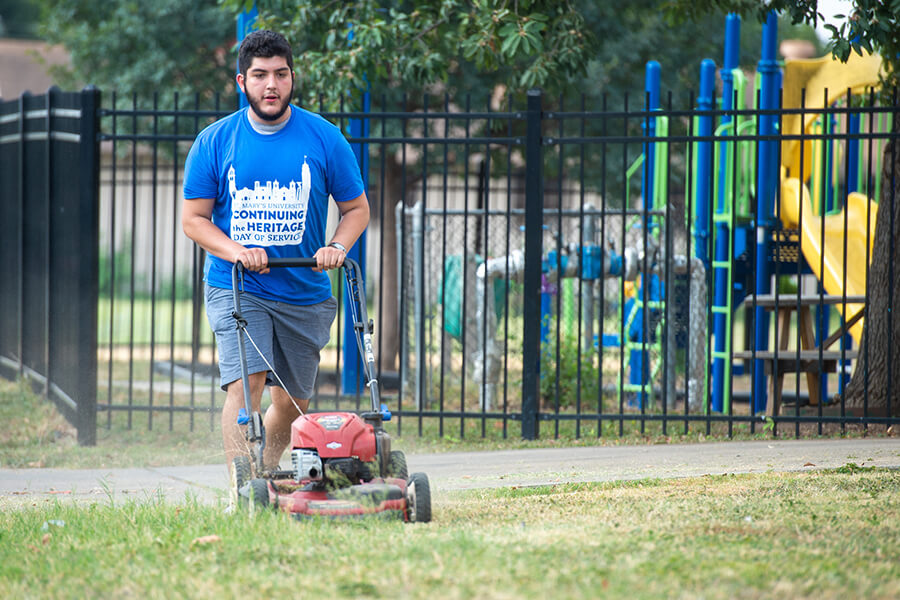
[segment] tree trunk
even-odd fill
[[[860,356],[851,380],[844,392],[846,407],[858,409],[868,407],[870,414],[885,414],[888,405],[893,416],[900,416],[900,259],[900,155],[900,139],[890,139],[885,146],[882,165],[882,192],[879,204],[873,251],[868,277],[868,309],[860,345]],[[894,113],[892,127],[893,134],[900,132],[900,113]]]

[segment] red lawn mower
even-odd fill
[[[381,405],[372,344],[372,322],[367,319],[365,294],[360,279],[361,273],[358,263],[346,257],[343,267],[357,342],[363,364],[371,401],[371,410],[358,414],[351,412],[328,412],[301,414],[291,425],[291,470],[266,470],[263,464],[265,433],[261,413],[252,410],[244,336],[252,342],[241,314],[240,298],[243,287],[243,265],[238,261],[233,269],[234,318],[236,322],[244,393],[244,405],[237,423],[247,426],[246,435],[251,455],[235,457],[232,467],[232,498],[252,510],[265,507],[274,507],[289,513],[296,518],[349,518],[375,516],[401,519],[407,522],[427,522],[431,520],[431,497],[428,476],[423,473],[408,474],[405,456],[402,451],[391,450],[391,441],[382,424],[392,417],[385,404]],[[311,258],[282,259],[270,257],[268,267],[316,267],[316,260]]]

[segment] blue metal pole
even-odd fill
[[[724,55],[724,63],[723,68],[728,70],[730,79],[730,71],[738,66],[739,60],[740,39],[741,17],[734,13],[729,13],[726,17],[726,25]]]
[[[361,393],[365,382],[362,373],[362,360],[357,344],[353,315],[350,311],[346,309],[344,319],[343,344],[343,368],[341,372],[341,383],[342,393],[347,395]],[[367,234],[365,229],[354,245],[348,249],[347,256],[355,260],[360,266],[360,281],[366,282],[366,242]],[[369,174],[369,165],[368,144],[364,142],[351,143],[351,148],[359,165],[364,186],[364,190],[368,191]],[[365,118],[351,118],[349,122],[349,131],[351,138],[367,138],[369,134],[369,120]],[[367,81],[367,87],[362,96],[362,111],[365,115],[370,112],[371,102],[369,85]],[[348,34],[348,43],[353,44],[354,31],[351,23]],[[350,290],[345,290],[345,302],[351,302]]]
[[[236,37],[238,45],[246,36],[246,35],[255,29],[255,23],[258,15],[258,11],[255,0],[249,10],[246,10],[239,14],[236,20]],[[244,93],[236,86],[237,90],[239,107],[244,108],[248,106],[248,102]],[[239,66],[236,62],[236,72],[239,72]]]
[[[343,350],[344,366],[341,376],[342,394],[354,394],[362,392],[364,381],[362,374],[362,360],[357,346],[356,335],[353,329],[353,316],[349,310],[345,312],[345,323],[343,335]],[[364,229],[356,243],[347,251],[347,256],[354,259],[360,266],[360,280],[366,282],[366,243],[367,233]],[[365,190],[368,191],[369,173],[369,166],[368,143],[358,142],[350,144],[359,165]],[[369,122],[367,118],[349,120],[350,134],[351,138],[367,138],[369,134]],[[367,89],[362,98],[362,113],[370,113],[370,93]],[[347,302],[352,301],[347,290],[344,297]]]
[[[697,164],[695,186],[695,211],[696,217],[694,225],[695,247],[695,253],[708,269],[709,265],[709,224],[711,189],[711,180],[710,176],[712,152],[712,142],[702,141],[697,143]],[[701,62],[700,75],[700,94],[698,98],[698,109],[708,111],[713,109],[713,92],[715,84],[715,62],[710,59],[705,59]],[[713,126],[714,120],[712,115],[700,115],[698,119],[698,126],[697,135],[703,138],[709,138],[713,133]]]
[[[552,304],[551,306],[552,294],[548,291],[551,287],[546,284],[544,276],[542,276],[542,288],[540,296],[540,339],[542,346],[549,342],[549,336],[550,332],[549,321],[551,317]]]
[[[712,188],[712,171],[713,143],[709,141],[702,141],[697,143],[695,195],[695,211],[696,217],[694,225],[695,239],[695,255],[702,261],[707,273],[710,267],[709,247]],[[701,62],[700,73],[700,94],[698,100],[698,109],[710,111],[715,108],[713,96],[715,85],[716,64],[712,59],[705,59]],[[698,135],[707,138],[713,135],[715,118],[710,114],[698,116]]]
[[[777,180],[777,167],[774,163],[777,158],[777,142],[770,140],[760,140],[758,144],[757,202],[756,227],[757,231],[756,256],[756,276],[755,287],[757,296],[771,294],[771,270],[768,259],[771,231],[775,224],[774,208]],[[760,111],[778,109],[778,87],[780,69],[776,61],[777,23],[776,13],[771,11],[763,28],[761,58],[756,69],[761,78],[760,97]],[[754,369],[754,382],[752,392],[752,406],[754,414],[765,410],[767,402],[767,380],[762,360],[756,359]],[[769,313],[757,305],[755,313],[755,347],[757,351],[766,351],[768,346]],[[758,132],[760,136],[772,136],[776,134],[777,119],[772,114],[760,114]]]
[[[848,171],[845,191],[847,196],[852,192],[858,191],[860,140],[850,138],[847,142],[847,151]],[[860,133],[860,113],[851,113],[849,117],[848,126],[848,133],[852,136]]]
[[[654,206],[655,142],[643,143],[644,159],[642,174],[642,196],[645,209],[643,223],[645,235],[651,235],[651,224],[648,214]],[[654,111],[659,108],[661,69],[659,62],[651,60],[647,62],[645,70],[645,89],[646,111]],[[646,350],[631,350],[629,362],[629,383],[638,386],[646,384],[649,377],[649,355]],[[648,310],[645,305],[637,312],[632,327],[632,341],[649,342],[650,332],[644,330],[644,311]],[[649,115],[644,119],[643,128],[646,136],[652,138],[656,134],[655,118]],[[649,286],[648,294],[656,288],[642,275],[636,298],[643,300],[645,286]],[[639,393],[639,406],[643,407],[646,400],[646,394]],[[659,300],[650,296],[649,300]]]
[[[738,65],[738,55],[741,19],[737,14],[729,14],[726,18],[726,29],[724,62],[719,74],[723,84],[722,99],[722,110],[728,111],[733,109],[734,101],[733,71]],[[728,306],[728,295],[734,292],[728,288],[729,268],[722,265],[731,263],[734,257],[729,255],[730,236],[729,225],[723,221],[719,221],[716,225],[715,245],[714,292],[714,306],[721,309]],[[725,359],[721,356],[726,350],[728,316],[719,310],[714,315],[714,348],[717,355],[713,362],[712,411],[722,412],[724,407],[725,373]],[[726,186],[727,176],[734,166],[727,160],[728,141],[720,142],[719,183],[717,193],[716,214],[721,215],[734,208],[726,206],[727,191]],[[728,124],[733,120],[730,115],[722,114],[721,123]]]
[[[650,142],[642,144],[645,158],[643,165],[642,178],[642,195],[648,212],[654,208],[653,187],[653,178],[655,163],[655,143]],[[646,111],[652,111],[659,109],[660,84],[661,68],[659,62],[650,60],[646,63],[645,74],[645,87]],[[646,137],[654,137],[656,131],[655,118],[649,116],[644,119],[643,127]],[[643,225],[647,226],[647,220]]]
[[[825,187],[826,191],[825,214],[831,213],[838,207],[837,198],[837,191],[834,180],[835,160],[835,150],[838,142],[833,137],[837,127],[837,120],[834,115],[827,115],[828,130],[824,133],[830,137],[825,141],[826,157],[826,164]]]

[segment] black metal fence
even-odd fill
[[[875,102],[875,95],[773,110],[715,108],[716,100],[687,98],[685,106],[646,110],[644,97],[573,101],[534,94],[476,104],[469,98],[404,98],[398,106],[376,97],[369,112],[320,112],[341,127],[359,153],[372,207],[372,221],[361,249],[375,331],[378,374],[401,433],[431,431],[442,436],[596,436],[697,430],[721,435],[762,432],[792,425],[795,433],[896,424],[896,382],[865,379],[863,403],[843,395],[863,353],[882,350],[860,347],[861,325],[878,311],[890,318],[890,302],[868,288],[869,265],[893,259],[892,243],[881,254],[874,241],[875,213],[893,215],[896,186],[885,182],[881,160],[885,144],[897,138],[889,120],[893,104]],[[110,428],[214,429],[222,399],[215,377],[215,349],[202,306],[202,255],[180,231],[181,171],[190,142],[202,127],[232,111],[221,98],[145,99],[108,94],[99,110],[99,216],[87,245],[99,246],[99,289],[83,287],[79,302],[96,302],[95,340],[93,377],[98,425]],[[358,409],[366,399],[352,373],[356,347],[345,351],[343,317],[339,317],[322,363],[312,408]],[[16,328],[4,310],[3,357],[23,356],[5,341],[43,340]],[[56,372],[57,362],[27,361],[37,373]],[[4,217],[5,243],[23,230]],[[756,130],[763,116],[778,123],[774,134]],[[799,116],[803,126],[794,133],[789,122]],[[18,197],[4,186],[4,199]]]
[[[80,93],[66,93],[51,89],[45,96],[24,95],[16,101],[0,102],[0,264],[3,268],[0,303],[0,370],[6,377],[28,376],[36,387],[53,400],[69,421],[77,426],[79,443],[94,444],[96,430],[97,348],[98,175],[99,159],[97,131],[99,92],[89,88]]]

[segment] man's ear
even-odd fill
[[[246,94],[246,92],[244,88],[244,77],[242,73],[237,73],[235,78],[238,86],[241,91],[242,92]]]

